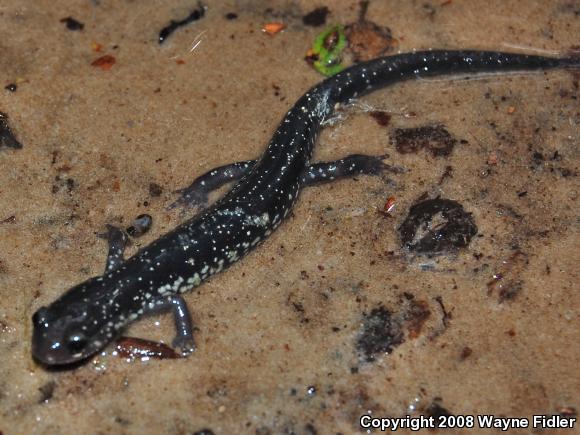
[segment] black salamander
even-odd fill
[[[580,66],[578,58],[554,58],[484,51],[425,51],[386,57],[355,65],[313,87],[287,112],[260,159],[236,163],[217,168],[196,179],[182,194],[176,204],[204,205],[209,192],[231,181],[239,180],[222,199],[124,261],[123,250],[126,238],[110,227],[110,247],[106,270],[102,276],[94,277],[70,289],[47,307],[40,308],[33,316],[32,354],[37,361],[49,365],[60,365],[81,361],[102,349],[120,334],[125,327],[145,314],[165,310],[174,311],[177,333],[173,344],[185,355],[194,350],[190,315],[180,294],[199,285],[207,278],[221,271],[247,254],[280,225],[295,203],[302,187],[357,174],[376,175],[389,168],[380,156],[352,155],[335,162],[310,164],[312,151],[323,122],[331,116],[336,106],[380,88],[407,79],[449,74],[463,74],[574,67]]]

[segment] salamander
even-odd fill
[[[389,168],[382,156],[352,155],[335,162],[310,163],[314,145],[324,121],[329,119],[337,106],[385,86],[408,79],[440,75],[579,67],[579,58],[555,58],[485,51],[454,51],[432,50],[389,56],[354,65],[323,81],[308,90],[285,115],[260,158],[219,167],[197,178],[181,195],[174,205],[205,205],[208,193],[229,182],[237,181],[225,196],[139,251],[128,260],[123,259],[124,238],[111,226],[109,256],[104,274],[87,280],[71,288],[47,307],[40,307],[33,316],[32,356],[35,360],[46,365],[62,365],[82,361],[99,351],[118,336],[128,324],[148,313],[169,310],[173,310],[177,332],[173,345],[186,355],[195,349],[190,314],[180,294],[200,285],[204,280],[226,268],[253,250],[283,222],[296,202],[302,187],[358,174],[378,175]]]

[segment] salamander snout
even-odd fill
[[[95,350],[88,348],[89,340],[81,325],[82,320],[77,316],[71,315],[57,316],[49,308],[41,307],[32,317],[33,326],[32,349],[33,358],[39,362],[48,365],[58,365],[74,363],[85,358]]]
[[[48,309],[45,307],[40,307],[34,314],[32,318],[33,323],[36,327],[36,325],[41,325],[47,322],[48,318]]]

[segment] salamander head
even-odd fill
[[[46,365],[64,365],[81,361],[103,348],[114,336],[109,322],[102,319],[108,317],[104,315],[103,306],[99,303],[103,288],[103,284],[100,278],[93,278],[70,289],[48,307],[41,307],[32,317],[33,326],[32,347],[33,358]]]

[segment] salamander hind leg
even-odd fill
[[[174,295],[160,301],[153,308],[149,308],[143,313],[147,315],[161,312],[172,311],[176,330],[176,335],[172,342],[173,347],[180,349],[182,356],[186,356],[193,352],[196,348],[193,336],[193,325],[190,313],[185,301],[180,295]]]
[[[178,206],[197,207],[203,208],[207,205],[209,192],[210,193],[228,183],[238,180],[250,171],[255,164],[256,160],[245,161],[237,162],[215,168],[196,178],[188,187],[178,190],[180,197],[167,208],[172,209]]]
[[[389,172],[400,173],[404,171],[400,168],[386,164],[383,160],[389,156],[384,155],[380,156],[376,156],[353,154],[337,161],[316,163],[306,168],[301,178],[302,186],[310,186],[356,175],[364,174],[365,175],[380,175],[387,171]]]

